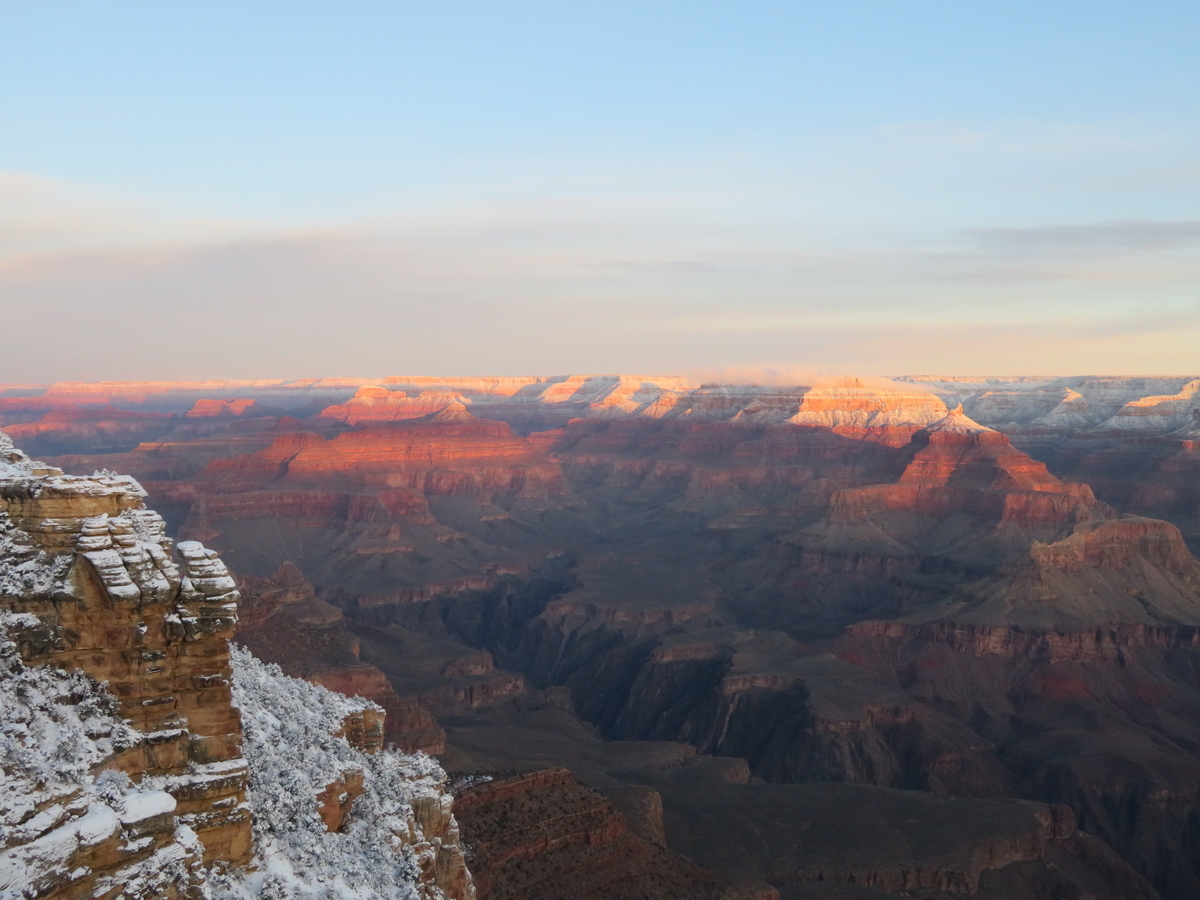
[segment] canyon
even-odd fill
[[[921,897],[1190,898],[1200,886],[1200,496],[1196,492],[1200,379],[1180,378],[957,378],[833,379],[812,386],[692,385],[677,377],[622,376],[0,385],[0,429],[72,484],[105,484],[71,533],[103,579],[105,556],[177,532],[185,573],[224,561],[240,598],[236,640],[290,675],[381,707],[380,742],[435,754],[455,787],[466,856],[483,899],[559,888],[584,897]],[[156,752],[203,766],[235,759],[235,725],[206,715],[220,650],[194,662],[164,638],[164,672],[98,668],[141,733],[180,727],[137,693],[158,678],[193,679],[170,695],[189,726]],[[213,648],[233,634],[216,592],[182,603],[181,622],[212,616]],[[249,825],[200,817],[230,859],[249,851]],[[15,508],[42,546],[65,542],[52,509]],[[86,643],[60,646],[27,638],[49,660],[112,657]],[[160,634],[177,599],[154,600],[142,621]],[[142,515],[134,477],[161,518]],[[63,634],[88,634],[67,617]],[[50,618],[50,606],[17,609]]]

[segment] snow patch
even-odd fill
[[[250,768],[249,802],[254,813],[255,871],[211,874],[208,888],[214,900],[301,900],[407,900],[442,896],[435,887],[421,886],[418,854],[432,847],[413,815],[413,801],[420,796],[441,798],[445,774],[432,757],[381,750],[371,755],[355,749],[339,734],[347,716],[376,705],[360,698],[349,698],[283,674],[277,665],[260,662],[246,650],[233,647],[233,701],[241,712],[245,737],[244,752]],[[320,816],[317,795],[351,769],[362,771],[365,792],[355,799],[343,833],[329,832]]]

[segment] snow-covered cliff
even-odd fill
[[[317,898],[324,900],[469,900],[475,896],[452,813],[452,798],[444,791],[445,773],[431,756],[378,749],[373,752],[354,746],[346,725],[366,711],[382,712],[381,708],[360,698],[348,698],[302,680],[285,676],[276,665],[263,663],[243,649],[233,649],[233,701],[241,711],[246,740],[244,751],[250,766],[249,802],[254,814],[255,868],[211,877],[209,891],[213,900]]]
[[[218,555],[194,541],[174,545],[136,480],[107,472],[75,477],[27,458],[0,432],[0,900],[151,900],[240,900],[251,897],[395,900],[471,900],[474,896],[440,769],[432,759],[382,749],[384,711],[366,700],[350,699],[289,677],[228,645],[237,623],[238,591]]]

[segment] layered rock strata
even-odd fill
[[[144,777],[161,777],[166,791],[176,800],[175,816],[200,836],[206,861],[221,860],[235,867],[250,857],[250,814],[245,802],[246,773],[239,716],[231,704],[228,641],[236,628],[238,592],[217,554],[194,542],[184,542],[174,552],[160,517],[144,506],[145,493],[132,478],[108,475],[76,477],[26,459],[5,437],[0,441],[0,608],[35,617],[39,625],[25,630],[17,641],[24,662],[81,671],[106,684],[120,702],[120,711],[141,734],[137,742],[104,761],[102,766]]]
[[[443,771],[426,755],[409,756],[384,746],[386,710],[368,700],[347,698],[287,676],[228,644],[237,622],[239,593],[217,554],[192,541],[173,547],[135,480],[109,473],[73,477],[25,457],[0,433],[0,767],[0,895],[42,900],[247,900],[268,895],[370,900],[475,900]],[[275,587],[287,593],[287,573]]]
[[[348,627],[319,621],[329,610],[301,600],[287,655],[318,660],[300,641],[354,641],[393,684],[439,705],[451,754],[471,724],[546,703],[545,716],[581,714],[607,738],[687,740],[706,751],[737,755],[756,776],[777,781],[847,781],[968,796],[1018,795],[1070,804],[1086,831],[1100,836],[1171,897],[1190,897],[1197,888],[1192,820],[1197,806],[1195,647],[1196,565],[1175,528],[1122,512],[1167,516],[1196,540],[1195,465],[1191,379],[913,379],[914,390],[883,392],[847,383],[814,389],[673,386],[646,379],[575,378],[494,380],[389,379],[360,391],[362,383],[194,387],[188,395],[122,388],[51,390],[61,403],[94,400],[147,408],[168,395],[178,416],[206,398],[254,397],[256,417],[288,396],[311,405],[269,433],[176,439],[111,458],[156,475],[152,490],[194,536],[232,552],[235,568],[263,579],[292,559],[320,596],[354,619]],[[369,690],[362,666],[347,655],[343,690]],[[83,470],[118,464],[95,456],[71,461]],[[672,795],[664,787],[665,837],[671,839]],[[549,477],[522,481],[518,469],[529,464]],[[230,426],[242,416],[183,417]],[[1008,897],[1038,895],[1032,883],[1008,889]],[[522,733],[514,724],[496,741],[508,747]],[[466,418],[507,421],[508,434]],[[539,745],[536,765],[558,761]],[[886,871],[874,863],[842,873]]]
[[[725,873],[771,881],[786,898],[862,897],[977,898],[1091,897],[1102,900],[1157,900],[1157,893],[1099,840],[1079,832],[1069,809],[1010,800],[969,800],[856,785],[832,784],[773,786],[757,784],[710,784],[707,790],[683,790],[665,773],[645,779],[664,791],[670,850],[705,859]]]
[[[81,673],[43,667],[26,667],[17,646],[46,635],[46,628],[31,614],[0,614],[0,712],[4,730],[0,742],[0,893],[5,898],[165,898],[169,900],[202,900],[205,879],[204,850],[193,830],[178,820],[176,798],[144,780],[136,786],[122,770],[110,768],[114,760],[144,744],[144,736],[119,716],[113,696]]]

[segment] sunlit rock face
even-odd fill
[[[1200,625],[1200,564],[1191,556],[1178,529],[1165,521],[1123,516],[1096,500],[1088,485],[1060,481],[1041,463],[1011,446],[1008,437],[969,419],[960,408],[913,435],[903,472],[893,482],[846,489],[832,494],[825,518],[784,538],[784,558],[791,558],[818,597],[823,589],[843,590],[849,581],[894,603],[889,611],[923,619],[950,617],[963,622],[1045,628],[1080,628],[1122,622],[1156,625]],[[956,574],[962,580],[940,598],[937,579],[921,577]],[[911,577],[912,589],[898,592],[892,579]]]
[[[0,601],[8,611],[35,616],[41,625],[18,643],[24,662],[78,670],[107,685],[120,702],[120,711],[144,737],[110,763],[112,768],[167,778],[179,820],[193,829],[205,846],[205,860],[222,859],[239,865],[249,859],[249,813],[245,805],[245,767],[241,754],[241,726],[229,697],[228,641],[236,628],[238,595],[233,581],[217,554],[192,541],[173,548],[160,517],[144,505],[145,491],[125,475],[70,476],[25,458],[5,437],[0,466]]]
[[[0,433],[0,885],[4,897],[228,900],[280,896],[383,900],[473,900],[474,892],[442,771],[432,759],[384,748],[386,710],[366,699],[352,699],[287,676],[238,649],[236,671],[229,642],[238,623],[239,592],[218,554],[191,540],[174,545],[136,480],[106,472],[74,477],[30,459]],[[306,582],[286,573],[270,585],[274,594],[252,611],[269,620],[272,605],[310,601],[309,615],[321,621],[320,602],[302,592]]]

